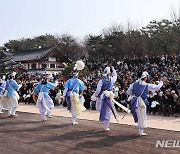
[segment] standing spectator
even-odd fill
[[[84,92],[84,96],[85,100],[84,107],[85,105],[86,109],[89,109],[90,108],[90,104],[91,100],[90,98],[92,95],[93,94],[89,86],[88,87]]]
[[[172,95],[171,94],[171,90],[169,89],[167,89],[163,98],[163,102],[162,109],[163,116],[167,116],[165,115],[170,116],[172,116],[172,114],[174,106],[174,99]]]
[[[174,92],[176,91],[172,91],[173,94],[172,94],[174,98],[174,116],[176,117],[180,116],[180,90],[178,90],[178,95]]]

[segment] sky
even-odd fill
[[[126,26],[128,22],[137,25],[141,28],[142,26],[146,26],[149,22],[153,20],[170,19],[170,15],[172,10],[179,12],[180,8],[180,0],[0,0],[0,46],[9,41],[9,40],[27,38],[32,38],[36,36],[47,34],[60,35],[65,33],[81,39],[88,34],[92,34],[96,35],[100,34],[105,27],[107,28],[114,24],[118,25],[122,25]]]

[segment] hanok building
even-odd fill
[[[8,61],[12,61],[11,60],[9,57],[13,56],[11,55],[10,55],[6,52],[2,51],[1,53],[0,51],[0,68],[1,72],[4,70],[8,63]]]
[[[56,45],[48,47],[36,49],[28,50],[24,50],[16,52],[12,57],[13,61],[17,62],[25,66],[28,73],[36,73],[49,74],[58,73],[62,71],[64,67],[63,63],[65,62],[66,63],[70,62],[70,61],[59,49]]]
[[[26,70],[26,68],[24,67],[25,66],[19,63],[14,61],[12,58],[13,53],[9,52],[2,51],[1,53],[0,51],[0,74],[4,74],[9,73],[14,71],[19,72],[25,72]]]

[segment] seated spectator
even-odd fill
[[[162,110],[163,98],[163,92],[162,91],[158,91],[157,94],[157,102],[159,103],[158,107],[159,108],[157,109],[160,116],[162,114]]]
[[[128,98],[126,93],[125,90],[120,90],[119,93],[119,97],[118,95],[117,101],[124,106],[127,107],[128,103],[127,102],[127,98]],[[118,112],[119,111],[123,111],[124,112],[120,107],[117,107]],[[116,108],[116,103],[115,106]]]
[[[147,106],[147,114],[151,114],[152,110],[151,106],[153,101],[154,101],[154,98],[152,97],[154,97],[152,92],[150,90],[149,95],[147,99],[149,103]]]
[[[160,97],[158,92],[155,92],[153,95],[153,101],[151,104],[152,111],[151,109],[152,113],[152,114],[156,115],[159,111],[160,112],[161,109],[160,108],[162,107],[161,102],[162,104],[161,98],[162,97]]]
[[[62,93],[60,89],[59,89],[57,93],[56,94],[55,101],[57,105],[58,103],[59,107],[61,107],[63,106],[62,98],[63,99]]]
[[[28,92],[28,90],[25,84],[23,84],[19,91],[20,93],[20,101],[25,103],[25,105],[28,101],[28,99],[30,96]]]
[[[30,96],[28,100],[28,104],[32,104],[30,103],[36,104],[36,102],[34,102],[33,97],[32,93],[33,95],[33,90],[32,92],[29,88],[29,94]]]

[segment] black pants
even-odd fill
[[[172,116],[173,112],[172,107],[173,106],[165,104],[163,105],[162,106],[162,110],[163,116],[167,116],[165,115],[169,116]]]
[[[180,105],[178,104],[179,105],[175,105],[174,111],[175,113],[180,115]]]

